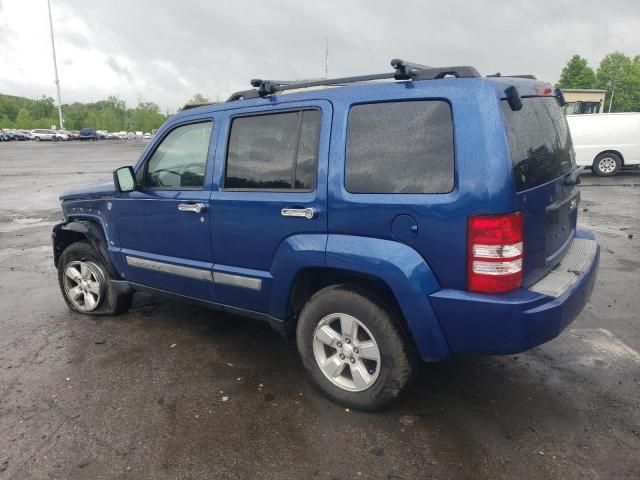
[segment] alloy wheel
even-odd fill
[[[361,321],[350,315],[339,313],[335,313],[326,316],[319,321],[314,332],[313,343],[313,353],[318,366],[326,378],[333,384],[341,389],[353,392],[363,391],[371,387],[375,382],[380,374],[381,362],[380,350],[376,341],[370,331]]]
[[[64,290],[69,300],[78,311],[89,312],[95,310],[98,306],[102,298],[104,280],[105,276],[99,266],[92,262],[78,261],[72,261],[66,267],[64,273]]]

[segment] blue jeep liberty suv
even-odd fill
[[[436,361],[457,355],[508,354],[524,351],[556,337],[582,311],[593,289],[600,250],[592,233],[576,230],[580,180],[559,91],[531,76],[481,76],[473,66],[434,68],[393,59],[389,73],[304,82],[252,80],[252,89],[236,93],[223,103],[188,106],[165,122],[134,166],[116,169],[113,182],[66,193],[60,197],[65,220],[53,229],[54,258],[64,299],[73,311],[94,315],[126,312],[135,290],[168,294],[217,309],[263,319],[284,335],[295,335],[300,356],[314,383],[330,398],[343,405],[366,410],[379,409],[400,395],[421,361]]]

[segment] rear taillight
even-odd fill
[[[469,291],[487,293],[501,293],[511,291],[520,287],[522,282],[523,242],[523,224],[522,213],[517,213],[498,215],[476,215],[468,217],[467,247],[467,287]]]

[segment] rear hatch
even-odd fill
[[[501,101],[511,155],[516,193],[516,209],[524,213],[524,249],[523,286],[528,287],[546,275],[564,256],[575,234],[579,200],[579,189],[575,183],[575,157],[568,127],[563,111],[554,97],[550,96],[522,97],[522,109],[513,111],[506,100]]]

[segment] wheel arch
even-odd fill
[[[604,154],[614,154],[620,158],[621,162],[621,166],[624,166],[625,163],[623,154],[619,151],[614,149],[605,149],[596,154],[594,157],[592,164],[595,163],[598,157]]]
[[[451,354],[441,328],[427,295],[440,289],[439,283],[423,258],[411,247],[402,243],[380,239],[329,234],[324,236],[318,235],[316,241],[306,240],[306,246],[314,247],[313,251],[297,248],[285,248],[274,258],[279,259],[272,271],[275,281],[271,294],[271,314],[285,320],[285,331],[289,332],[295,329],[298,315],[307,299],[321,288],[335,284],[347,284],[362,288],[378,297],[391,307],[404,324],[420,355],[425,360],[445,359]],[[301,246],[300,241],[289,244]]]
[[[397,299],[389,286],[382,278],[366,273],[330,267],[304,267],[296,273],[289,292],[285,317],[287,333],[294,333],[299,314],[307,300],[320,290],[328,286],[344,284],[364,290],[385,303],[401,321],[405,330],[409,333],[407,324]]]
[[[86,220],[74,219],[56,225],[53,229],[52,236],[52,241],[54,257],[54,264],[58,268],[60,258],[64,250],[70,245],[75,242],[85,240],[89,242],[94,249],[113,278],[120,278],[112,262],[108,250],[108,246],[105,233],[103,227],[98,222],[91,220]]]

